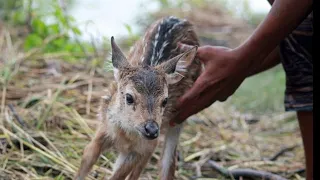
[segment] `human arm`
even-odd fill
[[[196,113],[209,106],[217,100],[222,101],[226,100],[229,96],[233,94],[243,81],[247,77],[267,68],[268,66],[263,66],[263,60],[267,59],[268,55],[280,55],[275,52],[271,53],[284,38],[293,31],[309,13],[312,9],[313,0],[306,0],[302,1],[298,0],[275,0],[271,9],[268,15],[249,38],[245,42],[235,49],[231,49],[222,47],[208,46],[203,46],[198,48],[197,58],[206,66],[204,71],[193,85],[193,87],[182,96],[178,102],[177,107],[182,111],[171,121],[174,123],[181,123],[188,117]],[[278,63],[275,60],[274,64],[269,64],[271,67]]]
[[[266,17],[263,21],[249,38],[241,45],[238,48],[234,49],[234,53],[240,56],[239,58],[242,63],[239,64],[251,64],[253,65],[261,63],[258,61],[265,58],[285,37],[293,31],[312,10],[312,0],[275,0],[270,11]],[[246,63],[241,59],[247,59]]]
[[[252,72],[251,70],[247,76],[248,77],[252,76],[267,70],[272,68],[279,64],[281,62],[280,51],[279,47],[278,46],[264,59],[263,60],[260,65],[256,67]]]

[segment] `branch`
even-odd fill
[[[28,3],[27,11],[26,22],[27,28],[29,33],[33,32],[33,29],[31,24],[32,18],[32,0],[29,0]]]
[[[221,174],[226,177],[230,177],[237,178],[243,177],[260,178],[266,180],[287,180],[287,179],[275,174],[263,171],[261,171],[250,169],[241,169],[229,170],[221,166],[217,163],[215,161],[209,160],[208,162],[212,168],[219,172]]]
[[[293,145],[295,146],[287,147],[282,149],[273,156],[270,158],[269,159],[270,161],[274,161],[277,160],[278,156],[279,157],[286,152],[294,150],[297,146],[298,148],[298,145]]]

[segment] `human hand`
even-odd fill
[[[177,108],[181,110],[176,117],[172,119],[170,123],[172,126],[177,123],[179,124],[181,123],[190,116],[197,113],[202,110],[206,108],[216,101],[225,101],[228,97],[234,93],[247,76],[248,72],[248,63],[246,63],[245,59],[241,57],[240,53],[235,50],[230,49],[225,47],[209,46],[198,47],[197,57],[204,65],[204,70],[198,78],[190,90],[189,90],[179,99],[177,104]],[[187,48],[188,45],[181,45],[181,48]]]

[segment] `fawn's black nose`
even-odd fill
[[[158,124],[154,121],[153,120],[149,120],[145,125],[145,137],[149,139],[154,139],[158,137],[159,132],[159,128]]]

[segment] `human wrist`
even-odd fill
[[[251,69],[255,69],[260,64],[256,59],[257,56],[254,51],[250,51],[250,47],[247,47],[249,46],[243,44],[243,45],[240,46],[232,50],[231,53],[234,58],[237,62],[235,63],[237,67],[236,69],[243,74],[247,74],[248,71],[251,71]]]
[[[247,71],[249,71],[251,67],[250,66],[252,65],[251,60],[250,60],[246,57],[247,53],[246,51],[245,53],[245,49],[239,49],[235,48],[237,49],[230,49],[228,57],[229,61],[229,65],[230,65],[232,70],[230,73],[235,75],[237,76],[241,76],[246,77],[247,75]]]
[[[250,71],[248,71],[248,73],[247,77],[249,77],[259,73],[267,70],[272,68],[277,65],[281,62],[280,52],[279,47],[276,47],[265,59],[261,60],[261,61],[260,65]]]
[[[237,53],[238,57],[237,59],[241,62],[237,63],[246,70],[243,71],[247,71],[249,77],[249,72],[254,71],[255,71],[263,66],[264,62],[264,61],[275,48],[277,44],[273,43],[268,43],[268,39],[264,38],[269,36],[269,34],[262,30],[257,29],[246,41],[236,48],[235,47],[234,51],[236,55]],[[270,40],[269,38],[269,42],[273,40],[272,39]]]
[[[256,33],[255,33],[250,37],[246,40],[246,41],[236,48],[235,49],[235,50],[239,55],[241,59],[247,59],[250,63],[254,63],[257,59],[263,59],[267,57],[269,53],[273,50],[276,45],[274,47],[269,45],[265,45],[266,43],[264,37],[263,39],[263,35]]]

